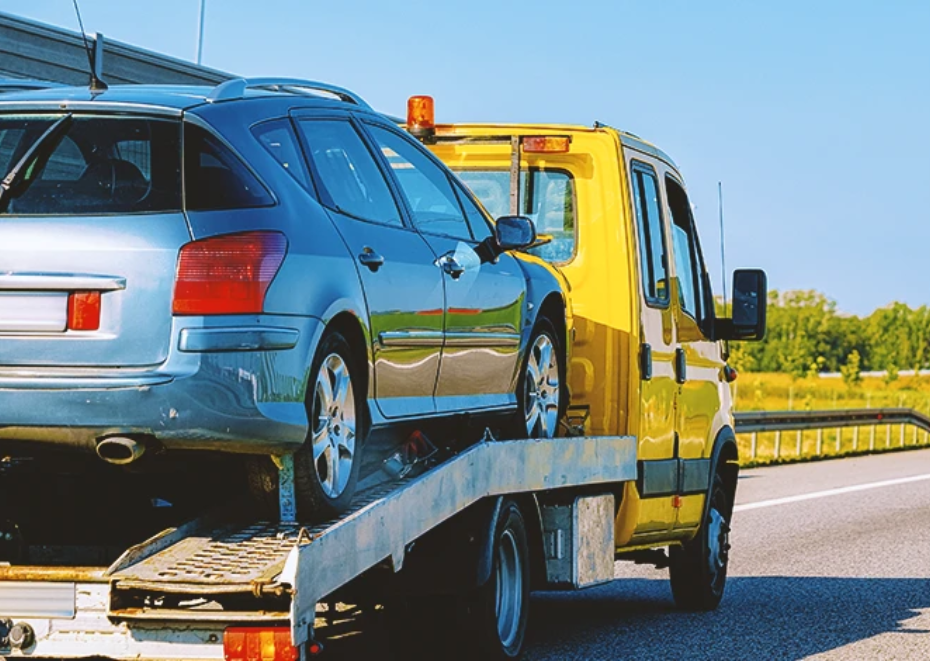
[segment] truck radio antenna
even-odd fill
[[[102,59],[102,35],[98,34],[96,39],[95,48],[96,53],[90,48],[84,28],[78,3],[78,0],[73,0],[73,4],[75,9],[90,69],[90,90],[93,92],[101,92],[108,89],[108,85],[101,79]]]
[[[722,282],[724,316],[727,316],[727,286],[726,277],[725,254],[725,244],[724,221],[723,206],[722,183],[718,181],[718,204],[720,232],[720,248],[721,260]]]

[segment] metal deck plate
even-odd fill
[[[268,581],[279,573],[288,554],[296,543],[300,528],[299,524],[284,524],[261,522],[249,525],[228,527],[189,537],[130,567],[113,575],[121,588],[129,588],[138,583],[197,584],[246,586],[256,581]]]

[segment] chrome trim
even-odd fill
[[[443,333],[434,331],[388,331],[379,333],[379,341],[382,346],[387,347],[407,347],[430,346],[441,346],[443,342]]]
[[[519,346],[521,339],[521,335],[514,333],[494,333],[472,332],[451,332],[445,334],[445,344],[458,347],[482,347],[489,346],[493,347],[508,346]]]
[[[238,351],[281,350],[293,348],[299,340],[299,331],[295,329],[274,327],[234,327],[228,328],[194,329],[190,328],[182,329],[180,333],[178,347],[182,352],[215,352]]]
[[[110,291],[126,289],[126,279],[122,277],[86,274],[48,273],[23,273],[7,272],[0,275],[0,290],[32,291],[37,290],[65,291],[82,290]]]

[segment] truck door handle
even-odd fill
[[[364,251],[357,256],[360,263],[368,267],[370,271],[377,272],[384,263],[385,262],[384,257],[377,253],[371,248],[366,246],[363,250]]]
[[[653,365],[651,344],[643,343],[641,347],[640,360],[641,379],[644,381],[648,381],[652,379],[653,371]]]
[[[679,384],[685,383],[687,378],[687,367],[685,351],[684,349],[680,347],[676,349],[675,362],[676,379]]]
[[[466,268],[458,262],[452,254],[446,254],[439,258],[436,263],[442,268],[443,272],[449,275],[454,280],[459,279],[461,275],[465,273]]]

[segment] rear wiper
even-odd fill
[[[22,157],[6,175],[0,183],[0,214],[4,211],[8,205],[11,198],[21,195],[37,177],[42,170],[43,160],[49,157],[61,138],[69,127],[73,119],[73,115],[69,113],[57,120],[34,142]]]

